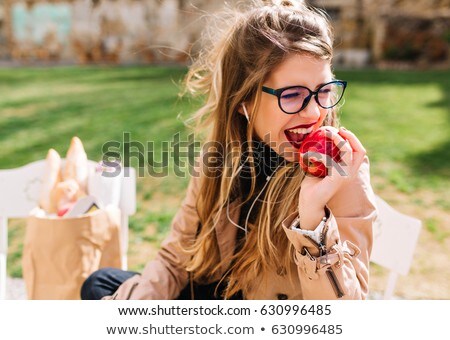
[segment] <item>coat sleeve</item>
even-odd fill
[[[326,210],[327,220],[322,230],[320,242],[316,242],[310,237],[296,231],[292,227],[298,223],[298,212],[293,213],[283,221],[283,227],[289,239],[295,248],[294,259],[297,266],[302,291],[304,299],[365,299],[368,293],[369,263],[373,240],[372,227],[376,215],[375,197],[370,182],[369,160],[366,156],[356,177],[346,184],[327,204]]]
[[[194,241],[199,223],[199,219],[196,207],[196,203],[199,189],[199,174],[191,177],[186,196],[180,208],[172,221],[171,230],[167,238],[163,242],[159,251],[155,259],[147,264],[142,274],[133,276],[122,284],[111,298],[116,299],[140,299],[144,300],[169,299],[173,299],[177,298],[181,291],[188,283],[188,274],[183,265],[188,258],[186,254],[181,249],[180,244],[186,244]]]

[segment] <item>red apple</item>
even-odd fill
[[[329,156],[336,162],[340,162],[340,150],[334,143],[332,139],[327,136],[331,134],[331,131],[326,128],[322,128],[310,134],[304,139],[299,149],[300,157],[300,165],[305,172],[313,176],[323,178],[328,174],[327,167],[320,161],[310,161],[304,154],[308,152],[314,152]],[[328,166],[326,159],[325,162]]]

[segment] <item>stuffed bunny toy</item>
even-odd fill
[[[88,159],[81,140],[77,137],[73,137],[67,153],[64,167],[62,167],[62,161],[58,153],[54,149],[50,149],[46,158],[46,170],[44,176],[43,184],[39,203],[41,208],[48,214],[56,214],[61,217],[76,203],[79,198],[86,196],[88,175]]]

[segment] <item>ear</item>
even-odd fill
[[[48,213],[56,212],[56,206],[52,200],[52,192],[55,187],[61,180],[61,159],[58,153],[53,149],[49,149],[46,159],[46,164],[42,187],[40,195],[39,203],[40,207]]]
[[[243,110],[242,103],[237,106],[237,110],[240,114],[245,115]],[[243,104],[246,105],[246,103]]]
[[[80,187],[85,192],[87,187],[88,165],[87,155],[84,149],[83,145],[81,141],[78,137],[73,137],[68,151],[66,157],[66,162],[63,174],[63,180],[73,179],[77,181]]]

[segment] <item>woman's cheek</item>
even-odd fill
[[[321,113],[318,123],[318,127],[322,126],[323,122],[324,122],[328,115],[328,114],[332,114],[331,113],[327,111],[329,110],[324,110],[323,112],[321,109]]]

